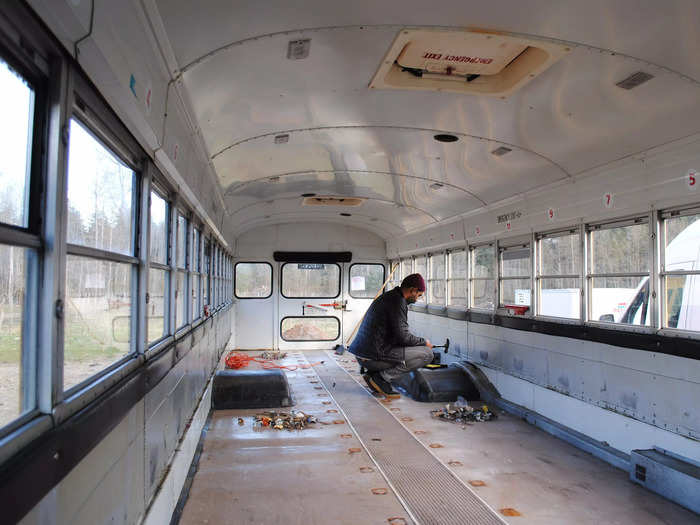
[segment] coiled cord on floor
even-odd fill
[[[323,363],[325,361],[320,361],[315,363],[294,365],[281,365],[277,364],[271,359],[265,359],[236,351],[232,351],[225,357],[225,365],[227,369],[239,369],[247,367],[252,362],[260,364],[263,369],[281,369],[290,371],[294,371],[298,369],[308,369]]]

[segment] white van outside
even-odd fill
[[[664,326],[668,328],[684,330],[700,330],[700,275],[671,274],[666,276],[666,322]],[[695,271],[700,270],[700,220],[696,220],[682,231],[667,247],[665,253],[664,272]],[[649,281],[648,277],[642,280],[637,288],[633,297],[623,314],[619,318],[611,313],[600,316],[599,321],[614,321],[625,324],[644,325],[649,325]]]

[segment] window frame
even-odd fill
[[[443,308],[447,306],[447,253],[444,251],[440,252],[427,254],[427,275],[425,280],[427,289],[426,291],[429,295],[427,300],[427,304],[432,306],[443,307]],[[442,279],[433,279],[433,271],[434,259],[437,257],[441,257],[443,261],[443,267],[444,275]],[[442,281],[442,286],[444,293],[443,302],[441,303],[435,301],[434,290],[433,284],[437,281]]]
[[[496,312],[500,300],[499,271],[499,262],[498,245],[496,241],[468,245],[467,272],[468,276],[468,309],[483,312]],[[474,262],[475,251],[484,247],[491,247],[493,252],[494,259],[493,274],[491,277],[474,277],[474,271],[475,267]],[[494,281],[494,289],[493,294],[494,304],[493,308],[487,308],[474,306],[474,289],[475,291],[474,281]]]
[[[60,374],[54,387],[54,393],[59,392],[59,399],[67,399],[126,363],[136,358],[138,354],[139,307],[138,303],[140,282],[139,275],[141,247],[138,242],[140,229],[142,185],[145,167],[138,159],[136,146],[129,139],[115,117],[105,119],[106,114],[111,116],[110,110],[103,107],[83,78],[79,75],[73,75],[74,84],[70,97],[69,110],[65,116],[66,126],[74,119],[90,134],[92,138],[132,171],[131,222],[130,255],[67,242],[66,236],[62,277],[63,296],[67,296],[67,265],[68,257],[73,256],[114,263],[130,264],[131,268],[130,340],[128,353],[116,360],[110,365],[95,372],[72,386],[65,388],[65,327],[66,315],[61,320],[60,336],[57,344],[57,358],[59,362]],[[64,176],[61,189],[66,211],[68,204],[69,179],[68,175],[70,142],[70,137],[65,146]],[[68,213],[64,213],[61,222],[61,229],[67,233]]]
[[[467,247],[464,248],[456,248],[451,250],[447,250],[446,273],[446,278],[447,282],[446,289],[446,303],[448,308],[452,308],[469,309],[469,292],[468,287],[469,265],[468,266],[469,257]],[[465,305],[452,304],[451,302],[453,285],[454,281],[463,281],[465,286]],[[460,277],[453,277],[453,257],[459,253],[463,253],[465,258],[465,274]]]
[[[336,294],[332,296],[288,296],[284,295],[284,267],[290,264],[317,264],[312,262],[307,263],[289,262],[284,262],[280,268],[280,294],[283,298],[292,300],[299,299],[334,299],[339,297],[342,291],[342,267],[337,263],[321,263],[325,265],[335,265],[338,269],[338,290]]]
[[[504,281],[515,280],[528,280],[530,284],[529,288],[530,292],[530,305],[528,305],[528,310],[525,316],[531,316],[534,309],[533,279],[532,270],[534,259],[533,249],[531,241],[523,242],[510,242],[506,241],[498,242],[497,251],[498,299],[498,304],[497,309],[506,308],[506,304],[503,299]],[[512,251],[522,251],[527,250],[529,254],[528,275],[504,276],[503,267],[503,254]],[[512,304],[508,303],[509,307]]]
[[[45,253],[45,244],[42,238],[42,222],[44,218],[43,190],[46,184],[42,154],[44,150],[44,137],[53,124],[47,110],[50,87],[59,81],[50,77],[48,71],[43,71],[25,49],[8,40],[0,39],[0,57],[14,73],[24,81],[33,92],[33,99],[31,119],[31,138],[28,142],[31,152],[25,176],[25,202],[26,226],[0,222],[0,244],[28,250],[24,271],[24,298],[22,306],[21,335],[19,373],[21,377],[21,384],[19,413],[11,420],[0,426],[0,438],[11,433],[39,415],[47,404],[47,397],[51,405],[53,385],[42,385],[37,368],[39,362],[47,359],[47,354],[38,347],[41,341],[46,342],[41,324],[47,319],[39,310],[39,303],[54,290],[42,290],[41,269],[46,267],[53,258]],[[48,324],[48,342],[54,340],[53,324]],[[49,223],[60,227],[51,216]]]
[[[263,300],[267,299],[271,297],[274,291],[274,270],[273,266],[270,262],[266,261],[261,261],[255,260],[251,261],[241,260],[234,263],[233,269],[234,295],[236,299],[245,300]],[[264,264],[268,266],[270,270],[270,292],[267,296],[263,297],[253,297],[239,296],[236,289],[235,285],[237,273],[237,268],[239,264]]]
[[[357,265],[364,266],[382,266],[382,277],[381,281],[383,285],[386,279],[386,274],[387,270],[385,265],[381,263],[370,263],[356,262],[351,264],[348,268],[347,282],[348,286],[348,292],[349,296],[355,299],[370,299],[367,297],[359,297],[352,294],[351,284],[352,268]]]
[[[412,274],[417,273],[417,260],[421,258],[425,259],[425,275],[421,274],[424,279],[426,286],[426,289],[424,293],[414,304],[421,307],[426,307],[428,303],[428,299],[430,291],[427,280],[425,278],[429,273],[430,269],[429,264],[429,253],[424,253],[422,254],[414,255],[412,258]]]
[[[336,341],[340,336],[340,319],[335,316],[301,316],[298,315],[294,316],[285,316],[280,321],[279,327],[280,337],[283,341],[291,343],[312,342],[329,342]],[[332,319],[336,321],[337,327],[337,336],[333,339],[295,339],[289,340],[284,338],[282,327],[285,320],[290,319],[320,319]],[[334,263],[324,263],[327,264],[336,264]]]
[[[654,301],[658,308],[659,330],[661,334],[678,335],[685,337],[700,337],[700,330],[692,330],[667,326],[667,282],[669,277],[682,276],[688,277],[700,274],[700,270],[666,270],[666,238],[667,234],[666,221],[674,218],[700,215],[700,205],[675,207],[659,210],[656,215],[657,221],[657,237],[659,242],[657,279],[658,279],[658,292],[656,301]]]
[[[658,222],[652,212],[646,214],[642,214],[602,221],[593,222],[584,224],[586,252],[585,257],[585,322],[590,325],[604,327],[617,330],[645,333],[654,333],[658,327],[657,315],[658,316],[656,285],[655,280],[656,241],[657,235],[653,231],[656,227],[654,223]],[[594,278],[626,278],[628,277],[647,277],[649,285],[649,295],[653,298],[648,305],[648,324],[642,325],[603,321],[590,318],[593,311],[593,299],[592,294]],[[592,236],[594,232],[636,225],[645,224],[649,231],[649,256],[647,272],[619,272],[601,273],[592,271],[594,254]]]
[[[571,322],[582,322],[586,315],[586,293],[584,289],[584,278],[586,266],[586,251],[585,247],[586,235],[582,224],[566,228],[534,233],[534,265],[535,269],[534,284],[535,317],[564,323]],[[579,317],[561,317],[542,314],[542,281],[548,279],[574,279],[578,281],[579,295]],[[542,274],[542,240],[570,236],[579,235],[577,246],[578,252],[578,266],[579,270],[577,274]]]
[[[146,335],[146,344],[148,348],[158,345],[165,339],[172,335],[173,331],[172,324],[170,320],[172,305],[170,300],[173,277],[172,267],[173,249],[173,244],[171,240],[173,234],[172,229],[173,204],[168,196],[168,192],[164,191],[155,181],[151,181],[149,197],[148,217],[149,225],[148,285],[146,294],[150,288],[150,269],[165,271],[166,279],[164,293],[164,308],[163,312],[164,324],[164,333],[158,338],[150,342],[148,340],[148,329]],[[154,193],[165,202],[166,210],[165,225],[166,229],[165,233],[166,243],[165,263],[158,262],[151,260],[150,249],[151,233],[151,205],[152,203],[151,194]],[[147,303],[150,304],[150,295]]]

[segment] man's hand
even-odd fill
[[[430,341],[426,339],[425,342],[425,346],[426,346],[431,349],[435,346],[430,342]]]

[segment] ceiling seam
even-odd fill
[[[392,204],[399,208],[404,207],[416,210],[430,217],[434,222],[438,223],[440,222],[437,218],[427,211],[419,207],[406,204],[399,204],[392,200],[382,199],[371,197],[362,197],[363,199],[368,200]],[[261,200],[242,207],[236,210],[231,216],[232,217],[245,210],[268,202],[269,201],[281,201],[299,199],[303,197],[297,196],[291,197],[283,197],[276,199],[268,199],[265,201]]]
[[[284,30],[249,37],[225,44],[214,49],[189,62],[179,71],[178,77],[191,69],[223,51],[251,42],[266,38],[297,33],[302,33],[341,30],[356,29],[393,29],[402,30],[419,29],[470,30],[463,26],[435,25],[374,24],[373,24],[357,24],[351,25],[324,26]],[[645,59],[610,49],[585,43],[534,34],[491,29],[501,35],[522,38],[526,38],[575,47],[581,47],[644,63],[678,76],[685,80],[700,86],[700,80],[670,68]]]
[[[485,205],[489,204],[476,194],[458,185],[436,179],[432,179],[415,175],[409,175],[400,173],[369,170],[304,170],[302,171],[274,174],[250,180],[244,181],[235,186],[231,186],[224,192],[224,196],[231,196],[240,189],[254,183],[266,180],[272,177],[285,177],[312,174],[355,174],[384,175],[401,177],[414,179],[429,182],[438,183],[444,186],[462,191]]]
[[[405,131],[416,131],[427,132],[437,134],[447,133],[457,135],[482,141],[496,143],[530,153],[542,159],[556,167],[570,179],[573,179],[573,175],[568,172],[563,166],[542,154],[533,150],[511,143],[492,138],[461,132],[428,128],[404,126],[376,125],[340,125],[336,126],[324,126],[283,130],[259,135],[240,140],[216,152],[212,157],[212,161],[217,157],[235,147],[244,143],[281,134],[301,132],[337,130],[374,129],[389,129]]]

